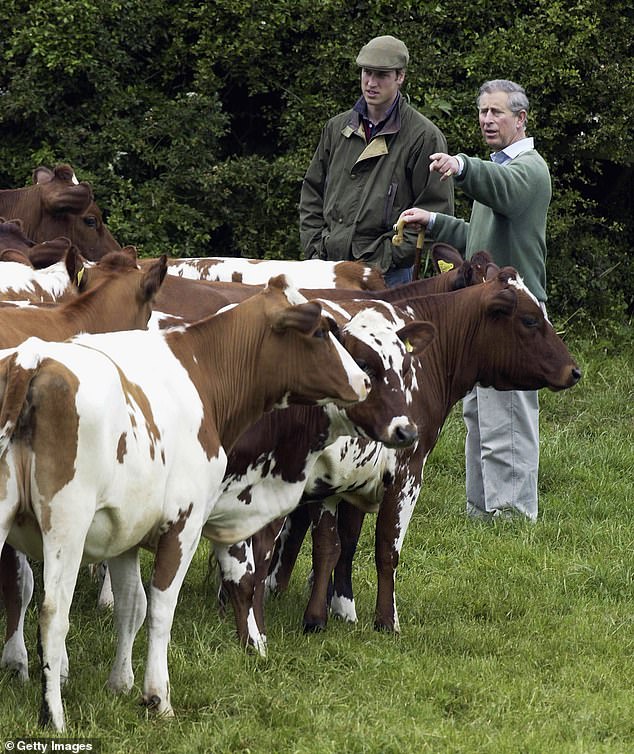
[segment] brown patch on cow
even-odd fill
[[[35,479],[42,498],[41,526],[44,533],[50,529],[50,501],[60,490],[74,478],[78,444],[79,419],[76,408],[76,398],[79,386],[78,378],[64,364],[45,358],[32,382],[16,433],[24,442],[30,443],[34,456]]]
[[[154,574],[152,580],[153,586],[162,591],[169,588],[179,568],[182,557],[182,550],[180,540],[180,535],[193,509],[193,504],[191,503],[186,511],[180,511],[176,521],[168,524],[168,529],[160,536],[156,551]]]
[[[137,425],[135,414],[135,406],[140,410],[145,420],[145,426],[150,443],[150,456],[153,461],[156,454],[156,448],[160,444],[161,434],[155,422],[150,404],[148,399],[141,387],[127,379],[123,372],[117,367],[122,388],[125,397],[126,403],[129,408],[128,414],[131,425],[134,429]],[[160,450],[161,458],[164,462],[164,455],[162,447]]]
[[[243,281],[243,277],[242,273],[238,272],[233,272],[231,277],[232,281],[233,282],[238,283],[242,283]]]
[[[124,431],[120,436],[117,447],[117,461],[122,464],[124,460],[125,456],[127,452],[127,443],[126,434]]]
[[[250,505],[252,501],[252,495],[251,491],[252,489],[252,485],[249,485],[243,489],[238,496],[238,500],[246,505]]]
[[[246,562],[247,558],[246,551],[246,543],[242,542],[243,543],[235,544],[231,545],[228,549],[229,555],[238,562],[242,563]]]

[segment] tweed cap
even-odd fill
[[[409,53],[407,47],[401,40],[389,35],[384,35],[372,39],[362,48],[357,57],[356,62],[358,66],[369,69],[378,70],[401,69],[406,68],[409,60]]]

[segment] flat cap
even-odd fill
[[[406,68],[409,60],[409,53],[407,47],[401,40],[389,35],[384,35],[372,39],[362,48],[357,57],[356,61],[357,65],[364,68],[378,70],[401,69]]]

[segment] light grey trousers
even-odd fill
[[[474,515],[491,516],[497,511],[518,512],[533,520],[537,519],[538,507],[537,489],[539,458],[539,404],[537,391],[502,391],[476,386],[463,400],[463,415],[467,431],[465,446],[467,511]]]

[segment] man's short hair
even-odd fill
[[[498,79],[485,82],[480,88],[476,101],[479,108],[480,99],[483,94],[489,94],[500,91],[504,92],[508,94],[508,99],[509,107],[513,113],[517,113],[522,110],[529,111],[529,100],[523,87],[516,83],[509,80]]]

